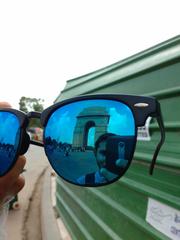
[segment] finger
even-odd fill
[[[118,167],[125,168],[127,165],[128,164],[128,160],[124,159],[119,159],[117,160],[116,161],[116,166]]]
[[[15,164],[11,170],[3,177],[3,181],[6,187],[8,187],[14,184],[14,183],[17,179],[18,177],[22,172],[26,162],[26,158],[23,156],[19,156],[16,163]]]
[[[101,173],[106,179],[107,180],[109,181],[117,177],[117,175],[109,171],[105,168],[101,168],[100,171]]]
[[[14,196],[18,194],[19,190],[20,192],[23,187],[24,187],[25,183],[25,178],[23,176],[19,176],[18,178],[8,191],[6,191],[6,193],[3,198],[2,200],[1,198],[1,205],[8,202],[12,200]]]
[[[25,184],[25,180],[24,176],[20,175],[22,176],[19,176],[15,183],[13,184],[11,188],[10,195],[14,196],[15,195],[20,191],[21,191]]]
[[[12,106],[7,102],[0,102],[0,107],[3,108],[12,108]]]

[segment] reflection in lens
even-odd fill
[[[19,121],[17,117],[13,113],[7,112],[0,112],[0,176],[4,175],[11,167],[14,163],[18,146],[19,142],[20,135],[19,126]]]
[[[135,144],[135,127],[134,118],[130,108],[126,105],[118,101],[110,100],[83,100],[66,105],[56,110],[50,117],[44,132],[45,140],[45,151],[52,166],[59,175],[69,182],[81,185],[92,186],[104,185],[105,184],[113,181],[123,175],[129,166],[134,152]]]

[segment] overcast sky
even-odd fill
[[[179,12],[180,6],[180,0],[153,0],[149,1],[131,0],[56,0],[46,1],[34,0],[28,1],[24,0],[0,1],[0,84],[1,82],[0,100],[5,100],[10,102],[14,108],[18,108],[18,103],[21,96],[41,98],[45,99],[45,107],[51,105],[60,92],[64,88],[66,81],[106,66],[123,59],[148,48],[180,34],[180,16]]]

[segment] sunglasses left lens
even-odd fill
[[[13,165],[16,159],[16,155],[19,143],[20,137],[20,126],[19,121],[16,115],[10,112],[2,111],[0,111],[0,176],[4,175]]]

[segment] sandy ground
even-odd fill
[[[23,225],[22,238],[24,240],[30,240],[34,239],[38,240],[42,240],[41,227],[41,218],[40,220],[41,212],[41,196],[43,180],[44,172],[43,173],[40,177],[39,177],[34,189],[31,199],[29,203],[29,206],[24,220],[25,220]]]
[[[48,166],[49,168],[49,163],[45,155],[43,148],[38,147],[34,146],[31,146],[26,155],[27,160],[26,167],[26,171],[24,174],[26,182],[24,189],[18,194],[20,209],[18,210],[10,210],[7,222],[7,239],[9,240],[13,239],[14,240],[25,240],[34,239],[39,240],[41,239],[40,216],[40,205],[41,189],[44,173]]]
[[[42,240],[42,236],[41,225],[46,227],[46,234],[51,238],[44,237],[47,239],[51,239],[71,240],[70,234],[68,232],[61,218],[53,217],[53,206],[55,206],[55,190],[56,192],[55,176],[50,179],[46,177],[53,171],[45,155],[43,148],[31,146],[27,154],[26,153],[27,162],[24,174],[26,182],[24,189],[18,194],[18,202],[20,206],[19,210],[10,210],[7,221],[7,240]],[[47,204],[44,209],[48,208],[48,211],[43,212],[43,216],[45,216],[46,224],[42,225],[41,219],[42,215],[41,212],[42,206],[42,202]],[[44,199],[51,198],[45,202],[41,200],[42,192],[44,192],[44,189],[47,185],[46,192],[47,195],[43,195]],[[52,214],[50,219],[50,211],[49,211],[52,206]],[[57,224],[57,228],[55,231],[53,227]],[[49,181],[49,188],[48,185],[48,179]]]

